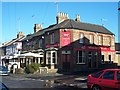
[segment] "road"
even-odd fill
[[[10,76],[2,76],[2,82],[9,88],[15,89],[20,88],[28,88],[26,89],[35,88],[37,89],[42,88],[57,88],[55,89],[64,88],[82,88],[86,89],[87,88],[86,85],[86,81],[87,83],[86,77],[81,76],[81,77],[74,75],[69,75],[53,76],[47,76],[31,75],[15,75],[11,74]]]

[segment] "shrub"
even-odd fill
[[[32,73],[32,74],[36,72],[38,70],[39,70],[40,65],[37,63],[32,63],[26,66],[26,73]]]
[[[36,63],[32,63],[31,66],[35,71],[39,70],[40,65]]]

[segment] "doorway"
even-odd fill
[[[70,54],[64,54],[62,55],[63,65],[63,70],[65,71],[69,71],[70,69]]]

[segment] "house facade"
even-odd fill
[[[118,65],[120,68],[120,43],[115,43],[116,56],[116,60],[118,60]]]
[[[24,33],[23,32],[19,32],[17,35],[17,38],[14,39],[8,42],[3,44],[1,48],[1,49],[3,52],[2,53],[2,57],[1,55],[2,59],[1,62],[2,60],[2,65],[5,66],[7,66],[10,71],[10,67],[11,68],[13,64],[17,64],[18,68],[20,68],[20,64],[18,59],[18,55],[21,53],[22,47],[22,42],[21,41],[24,37]]]
[[[79,70],[79,71],[91,69],[102,68],[107,62],[107,64],[114,63],[118,63],[118,62],[115,58],[115,39],[114,34],[107,29],[103,26],[88,23],[84,23],[80,21],[80,17],[81,16],[77,15],[75,20],[69,19],[68,14],[63,13],[59,12],[56,18],[57,22],[57,23],[48,27],[44,29],[41,28],[41,25],[37,24],[35,25],[34,29],[36,31],[35,29],[39,29],[34,33],[26,37],[22,42],[23,48],[23,52],[32,52],[42,54],[41,59],[38,60],[39,61],[40,60],[40,64],[43,64],[49,68],[47,69],[57,69],[66,71],[70,71],[70,70],[74,71]]]

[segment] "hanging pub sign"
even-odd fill
[[[70,45],[70,31],[62,31],[61,33],[62,37],[61,41],[62,39],[61,43],[62,41],[62,46],[65,46]]]
[[[17,45],[16,48],[17,50],[21,50],[22,48],[22,42],[17,42],[16,45]]]

